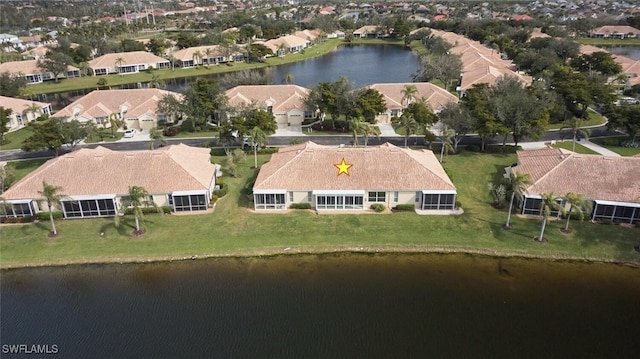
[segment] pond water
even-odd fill
[[[607,47],[603,46],[606,50],[612,53],[629,57],[636,60],[640,60],[640,46],[621,46]]]
[[[271,84],[280,84],[287,74],[291,74],[295,84],[306,87],[311,87],[320,82],[329,82],[338,80],[343,75],[357,88],[375,83],[412,82],[412,75],[420,71],[420,64],[418,56],[414,52],[400,46],[388,45],[360,46],[340,46],[335,50],[323,56],[299,62],[262,69],[250,70],[260,75],[269,78]],[[59,110],[73,100],[94,90],[90,89],[43,95],[38,96],[39,101],[52,102],[55,110]],[[181,92],[199,77],[166,80],[166,90]],[[136,83],[112,88],[142,88],[147,87],[147,83]],[[204,76],[216,80],[229,74]],[[312,47],[307,51],[313,51]]]
[[[572,358],[585,357],[631,358],[637,356],[637,339],[640,332],[640,269],[613,265],[488,258],[460,255],[375,255],[338,254],[334,255],[235,259],[218,259],[154,264],[104,265],[8,270],[2,271],[1,291],[2,319],[0,324],[2,344],[56,345],[61,357],[90,358],[189,357],[367,358],[446,357]]]

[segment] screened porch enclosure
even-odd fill
[[[609,220],[613,222],[630,223],[640,223],[640,203],[635,203],[617,202],[596,200],[594,202],[592,220]]]
[[[254,209],[275,209],[282,210],[287,208],[285,198],[285,191],[278,193],[271,192],[269,193],[254,193]]]
[[[455,201],[456,195],[455,191],[435,192],[437,191],[428,191],[424,190],[426,191],[422,191],[422,202],[420,206],[420,210],[455,210]]]
[[[98,217],[116,216],[116,211],[115,196],[108,198],[90,198],[92,199],[84,198],[71,198],[71,200],[65,200],[61,202],[62,206],[62,210],[65,218],[75,218]]]

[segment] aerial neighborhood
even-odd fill
[[[241,237],[286,218],[297,230],[318,233],[338,224],[360,226],[365,236],[383,238],[370,248],[406,248],[488,251],[481,243],[439,242],[428,234],[436,227],[501,243],[503,252],[543,257],[554,251],[566,257],[639,264],[640,181],[640,4],[622,1],[445,2],[399,1],[390,2],[228,1],[177,2],[168,0],[157,3],[102,3],[53,1],[61,7],[40,7],[38,1],[0,3],[0,11],[11,11],[16,17],[0,19],[0,219],[7,233],[30,225],[29,238],[48,237],[47,241],[62,241],[83,226],[110,238],[151,240],[172,228],[193,228],[195,236]],[[303,62],[357,46],[411,53],[420,68],[410,77],[355,85],[350,74],[309,67],[306,71],[318,73],[316,84],[298,83],[292,73],[273,79],[274,67]],[[421,239],[393,247],[396,234],[384,234],[395,220]],[[374,63],[375,72],[392,73],[407,63],[376,69],[376,56],[355,55],[354,63]],[[3,250],[19,267],[21,249],[7,239],[1,240]],[[272,251],[283,242],[269,242],[278,235],[266,232],[265,247],[252,248],[252,252]],[[616,250],[604,242],[608,235],[620,244]],[[581,241],[597,241],[597,249],[585,249]],[[323,241],[300,244],[327,250]],[[169,251],[170,245],[158,239],[159,250]],[[520,241],[535,238],[535,246]],[[123,221],[133,232],[122,231]]]

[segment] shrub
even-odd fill
[[[479,145],[473,144],[469,144],[471,145],[466,146],[466,150],[472,152],[480,152],[481,148]]]
[[[224,148],[212,148],[210,152],[210,155],[213,156],[226,156],[226,152],[225,152]]]
[[[49,220],[49,213],[46,211],[42,211],[44,212],[38,212],[35,217],[40,221]],[[60,219],[64,218],[64,216],[63,212],[55,211],[53,212],[52,212],[54,220],[55,219]]]
[[[462,205],[460,201],[458,200],[456,200],[455,203],[455,207],[456,209],[461,208]]]
[[[297,138],[294,138],[290,140],[289,144],[292,145],[301,144],[302,142],[303,141]]]
[[[161,207],[142,207],[142,211],[143,215],[161,213],[166,213],[165,211],[165,207],[169,207],[169,212],[167,213],[171,213],[172,208],[169,206],[165,206]],[[124,213],[126,214],[124,215],[133,215],[135,209],[131,208],[126,208]]]
[[[161,209],[164,214],[171,214],[173,210],[172,206],[162,206]]]
[[[395,209],[393,210],[400,211],[414,211],[415,209],[415,205],[413,204],[399,204],[393,208]]]
[[[370,206],[370,209],[374,210],[374,211],[379,213],[385,210],[386,206],[380,203],[375,203]]]
[[[293,203],[288,207],[291,209],[310,209],[312,208],[310,203]]]
[[[257,152],[260,154],[273,154],[278,152],[280,148],[276,147],[264,147],[266,148],[262,148]]]
[[[212,195],[211,199],[210,200],[210,204],[212,205],[216,203],[219,198],[217,195]]]
[[[176,126],[172,126],[174,127],[170,127],[166,128],[163,132],[163,135],[169,137],[175,136],[180,132],[180,128]]]
[[[228,193],[228,187],[224,185],[221,183],[219,183],[220,187],[220,189],[216,190],[214,190],[213,194],[218,197],[218,198],[223,197]]]

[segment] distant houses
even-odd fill
[[[84,96],[52,115],[54,117],[68,120],[77,120],[81,122],[92,122],[103,127],[110,127],[110,117],[115,115],[118,120],[122,120],[127,127],[145,131],[157,126],[160,121],[173,122],[172,118],[165,114],[158,112],[157,107],[159,101],[166,95],[171,95],[181,99],[183,95],[164,90],[151,88],[147,89],[96,90]]]
[[[24,61],[11,61],[0,64],[0,73],[8,73],[14,77],[24,77],[28,84],[34,84],[41,83],[48,80],[55,80],[53,73],[49,72],[38,67],[38,60],[26,60]],[[66,72],[57,76],[60,78],[71,78],[80,77],[80,70],[76,67],[68,66]]]
[[[169,60],[157,56],[151,53],[143,51],[136,51],[132,52],[127,52],[106,54],[88,62],[90,73],[95,76],[111,74],[124,74],[137,73],[144,70],[153,69],[161,69],[170,68],[171,64]]]
[[[391,123],[392,118],[401,116],[403,109],[407,106],[409,102],[424,99],[431,109],[436,111],[450,102],[457,103],[459,99],[454,95],[440,87],[428,82],[422,82],[420,83],[383,83],[370,85],[369,88],[376,90],[383,96],[387,110],[383,113],[376,116],[376,123]],[[403,91],[407,86],[413,86],[417,90],[412,99],[406,99]]]
[[[431,151],[400,148],[388,143],[374,147],[353,147],[323,146],[310,142],[283,148],[272,156],[271,160],[262,166],[253,187],[254,210],[259,211],[285,210],[296,205],[307,205],[319,212],[330,211],[361,212],[367,210],[374,204],[390,208],[400,205],[408,206],[423,214],[453,214],[456,207],[456,188],[434,155]]]

